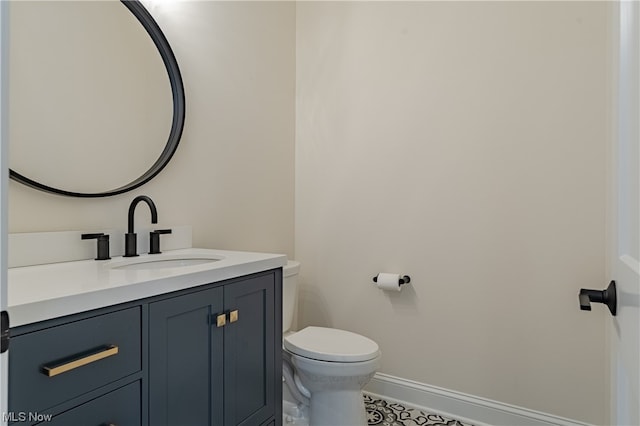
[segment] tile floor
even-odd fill
[[[427,412],[421,410],[410,406],[380,399],[376,396],[371,395],[364,393],[365,406],[367,411],[368,423],[371,426],[377,425],[382,426],[474,426],[469,423],[464,423],[458,420]]]

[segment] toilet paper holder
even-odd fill
[[[406,275],[405,275],[400,278],[398,284],[401,285],[406,284],[410,282],[410,276]],[[378,276],[375,276],[374,278],[373,276],[373,282],[377,284]]]

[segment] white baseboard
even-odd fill
[[[585,423],[495,401],[434,386],[381,373],[377,373],[365,388],[365,392],[375,394],[394,401],[423,408],[427,411],[449,417],[478,426],[591,426]]]

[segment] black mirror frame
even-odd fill
[[[157,175],[168,163],[177,149],[183,131],[185,118],[185,93],[181,74],[174,54],[166,38],[156,22],[139,0],[120,0],[123,5],[128,8],[143,26],[155,44],[161,56],[168,73],[172,92],[173,104],[173,115],[171,128],[167,143],[162,153],[149,170],[133,181],[116,189],[95,193],[85,193],[69,191],[52,187],[30,179],[11,169],[9,170],[10,178],[32,188],[54,194],[73,197],[88,198],[106,197],[117,195],[131,191],[145,184]]]

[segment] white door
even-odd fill
[[[7,237],[8,233],[7,226],[7,198],[8,162],[7,119],[8,113],[7,109],[8,65],[7,59],[8,55],[7,47],[8,43],[8,2],[0,0],[0,311],[5,311],[7,307]],[[0,353],[0,426],[6,425],[8,404],[7,399],[8,353]]]
[[[636,1],[624,1],[619,3],[619,37],[616,119],[616,133],[613,154],[613,175],[611,225],[611,279],[615,280],[617,286],[618,302],[617,316],[611,318],[610,340],[611,348],[611,421],[613,425],[640,425],[640,353],[639,349],[640,325],[640,131],[640,3]]]

